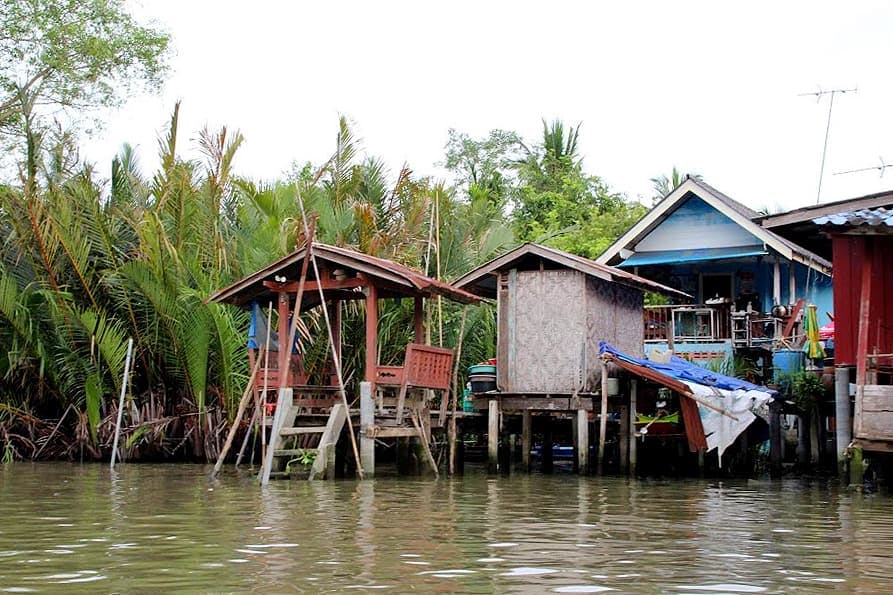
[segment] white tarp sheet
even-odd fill
[[[693,394],[698,396],[736,417],[738,421],[710,408],[697,404],[707,443],[707,451],[718,449],[718,455],[721,466],[722,454],[758,416],[768,420],[768,402],[772,398],[770,394],[762,391],[738,389],[733,391],[706,386],[691,382],[685,382]]]

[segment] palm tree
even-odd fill
[[[695,173],[690,173],[682,174],[674,164],[670,177],[664,174],[650,179],[653,189],[652,204],[656,204],[683,183],[686,179],[702,180],[702,175]]]

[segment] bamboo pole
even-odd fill
[[[422,426],[420,419],[420,413],[417,411],[410,415],[410,417],[412,422],[418,432],[427,459],[436,477],[439,477],[439,474],[436,463],[430,449],[428,442],[428,437]]]
[[[247,407],[250,395],[255,390],[255,386],[256,377],[262,361],[262,357],[258,357],[256,361],[251,375],[239,403],[237,411],[225,442],[209,478],[213,479],[218,475],[234,439],[241,419]]]
[[[451,416],[449,423],[448,439],[449,441],[449,472],[451,476],[455,474],[455,468],[457,429],[456,415],[457,411],[458,389],[458,374],[464,339],[464,332],[467,315],[467,304],[463,309],[455,358],[452,383]]]
[[[123,409],[129,376],[132,357],[133,345],[133,338],[129,338],[125,364],[125,368],[122,380],[119,403],[113,447],[110,464],[110,468],[114,468],[117,456],[118,444],[120,436],[120,432],[123,416]]]

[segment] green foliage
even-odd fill
[[[123,0],[4,0],[0,18],[0,122],[27,115],[34,105],[49,105],[80,110],[91,107],[117,104],[134,86],[142,84],[154,89],[159,85],[167,70],[166,58],[169,42],[167,34],[155,28],[139,25],[128,12]]]
[[[819,401],[829,393],[829,388],[822,383],[820,377],[813,373],[808,371],[800,371],[790,375],[790,388],[793,399],[797,407],[804,412],[809,412],[814,410],[818,405]]]
[[[702,180],[702,175],[695,173],[690,173],[684,174],[674,166],[673,167],[670,176],[664,174],[650,179],[654,193],[652,196],[652,204],[656,204],[678,187],[687,179],[690,178],[697,180]]]
[[[315,449],[299,449],[296,457],[287,461],[285,469],[286,473],[290,473],[292,465],[309,466],[313,465],[318,454]]]

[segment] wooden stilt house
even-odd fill
[[[599,342],[605,341],[631,354],[643,355],[643,292],[656,292],[682,300],[691,299],[687,294],[616,268],[545,246],[527,243],[469,272],[454,283],[457,287],[497,302],[497,392],[475,396],[476,408],[487,409],[490,420],[489,443],[491,466],[495,465],[500,415],[522,415],[522,453],[527,465],[529,461],[531,412],[553,412],[574,417],[577,440],[577,465],[584,472],[588,462],[588,412],[593,411],[593,395],[606,395],[602,387],[602,361],[599,357]]]
[[[270,429],[270,447],[265,458],[264,478],[285,472],[289,458],[312,447],[319,449],[310,476],[332,477],[335,446],[346,421],[352,428],[351,417],[360,414],[360,467],[366,477],[374,474],[374,443],[375,439],[417,437],[427,449],[432,427],[443,426],[453,357],[452,350],[423,345],[424,299],[439,296],[466,304],[479,302],[479,297],[431,278],[398,263],[336,246],[315,243],[305,246],[210,296],[208,300],[254,309],[256,319],[273,309],[278,320],[268,356],[261,351],[268,341],[256,324],[247,355],[259,368],[254,385],[257,399],[268,408],[277,402]],[[356,401],[352,388],[340,386],[335,360],[342,360],[342,305],[347,302],[362,302],[365,312],[364,344],[365,364],[362,374],[360,409],[346,408]],[[407,345],[402,365],[383,365],[379,359],[378,316],[380,300],[407,299],[414,300],[413,340]],[[309,371],[299,342],[290,348],[286,345],[292,313],[304,313],[314,310],[327,313],[332,342],[327,365]],[[434,390],[441,392],[440,409],[433,417],[430,412]],[[325,319],[319,332],[326,333]],[[315,266],[305,266],[309,257]]]

